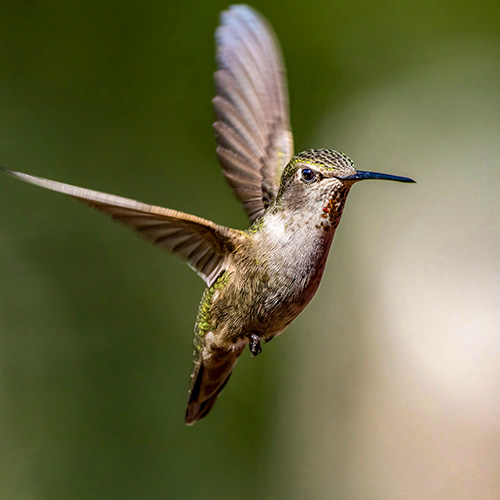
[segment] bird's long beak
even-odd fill
[[[381,173],[376,172],[362,171],[357,171],[356,174],[348,176],[343,178],[343,180],[350,180],[357,181],[371,179],[385,180],[402,182],[411,183],[417,182],[410,178]]]

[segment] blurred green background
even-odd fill
[[[210,417],[190,428],[182,423],[191,368],[192,332],[203,283],[188,267],[121,227],[72,200],[4,177],[0,178],[0,498],[5,499],[388,499],[498,499],[500,495],[500,8],[496,2],[346,0],[266,1],[252,3],[271,21],[281,42],[288,71],[292,123],[297,151],[311,147],[329,147],[348,153],[361,168],[414,177],[419,184],[365,183],[353,189],[318,296],[283,337],[267,345],[259,358],[244,356]],[[196,214],[232,227],[245,228],[248,221],[225,183],[215,158],[212,109],[214,58],[213,34],[225,2],[2,0],[0,10],[0,163],[7,167]]]

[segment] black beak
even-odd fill
[[[381,173],[376,172],[362,171],[357,171],[356,174],[349,176],[343,178],[343,180],[351,180],[355,181],[371,179],[385,180],[410,183],[414,183],[417,182],[410,178]]]

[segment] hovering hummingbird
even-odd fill
[[[306,306],[315,294],[321,280],[330,246],[340,219],[349,190],[356,182],[367,179],[381,179],[404,182],[415,182],[409,178],[357,170],[351,160],[343,154],[329,149],[310,149],[294,156],[284,67],[278,42],[272,28],[259,13],[246,5],[236,5],[221,14],[221,23],[216,32],[217,60],[218,69],[215,74],[216,96],[213,101],[217,118],[215,125],[218,159],[227,181],[249,216],[251,227],[245,231],[232,229],[192,215],[5,169],[8,174],[21,180],[71,196],[107,214],[185,260],[201,277],[207,285],[200,304],[194,334],[194,363],[185,418],[186,424],[192,424],[209,413],[227,382],[240,355],[247,345],[252,356],[256,356],[262,351],[261,344],[282,333]]]

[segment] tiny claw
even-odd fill
[[[260,342],[260,338],[259,336],[255,334],[251,334],[249,337],[249,347],[251,354],[252,358],[258,355],[262,352],[262,348]]]

